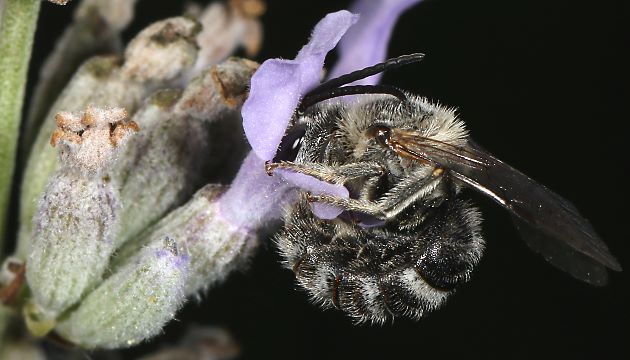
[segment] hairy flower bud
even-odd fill
[[[32,96],[28,109],[28,116],[25,120],[24,129],[21,133],[21,146],[26,150],[31,146],[37,131],[52,104],[80,64],[88,58],[97,54],[116,54],[121,53],[121,32],[130,23],[133,18],[136,0],[82,0],[75,9],[72,22],[57,41],[53,50],[43,64],[39,71],[39,79],[33,91]]]
[[[257,64],[247,60],[232,58],[203,72],[182,92],[175,90],[162,90],[155,93],[133,117],[143,131],[130,142],[116,167],[114,177],[120,181],[123,206],[120,232],[116,240],[119,245],[132,238],[167,212],[185,201],[206,181],[229,181],[236,170],[234,165],[240,162],[246,147],[242,136],[239,111],[247,90],[246,86]],[[226,147],[226,142],[232,146]]]
[[[177,105],[177,111],[201,119],[215,121],[223,117],[226,113],[237,114],[239,118],[237,122],[241,122],[239,111],[247,95],[251,77],[258,68],[258,63],[245,59],[232,57],[219,64],[213,66],[202,72],[190,82]]]
[[[58,324],[56,331],[69,341],[86,348],[115,348],[132,346],[159,333],[166,322],[172,319],[185,300],[184,287],[189,259],[184,248],[171,238],[165,236],[156,243],[144,248],[84,299],[79,307]]]
[[[54,115],[61,111],[78,111],[83,109],[89,104],[105,107],[124,107],[130,115],[134,113],[144,99],[158,88],[173,85],[180,82],[180,78],[193,64],[196,58],[196,46],[194,37],[199,30],[198,22],[180,16],[158,22],[139,33],[129,46],[123,63],[114,58],[97,58],[87,61],[75,75],[52,107],[35,140],[25,171],[20,202],[20,224],[17,256],[24,258],[28,255],[32,233],[31,220],[35,212],[36,204],[44,189],[49,177],[58,166],[57,156],[48,144],[50,136],[55,128]]]
[[[214,185],[207,185],[196,193],[189,202],[172,212],[143,234],[142,239],[123,248],[115,261],[126,263],[132,258],[139,248],[160,242],[165,236],[176,239],[187,247],[190,256],[189,273],[185,287],[185,294],[192,295],[221,281],[232,271],[245,263],[258,243],[256,236],[244,228],[236,227],[219,214],[217,198],[223,191],[222,187]]]
[[[126,61],[122,68],[122,75],[127,78],[142,82],[153,81],[161,83],[178,78],[193,65],[196,59],[198,47],[194,38],[201,29],[201,25],[194,20],[182,17],[177,17],[154,23],[146,28],[130,42],[125,52]]]
[[[100,280],[114,249],[114,241],[120,209],[119,195],[117,186],[108,174],[117,149],[129,134],[139,130],[134,122],[125,120],[126,112],[122,109],[103,109],[90,107],[83,113],[60,113],[57,117],[58,128],[52,136],[51,143],[59,148],[61,167],[52,175],[43,195],[39,202],[34,224],[32,251],[28,261],[26,276],[36,305],[43,318],[53,319],[81,299],[85,292],[95,286]]]
[[[261,46],[263,34],[262,25],[258,19],[265,11],[265,3],[261,0],[232,0],[226,3],[220,2],[214,2],[209,5],[197,16],[204,29],[196,36],[200,47],[200,52],[193,70],[194,74],[210,65],[218,63],[234,52],[241,45],[245,50],[247,57],[254,57],[258,52]]]

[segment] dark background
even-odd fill
[[[488,150],[573,202],[595,227],[624,267],[630,268],[629,239],[627,132],[628,78],[623,76],[630,62],[627,56],[629,7],[626,1],[514,1],[426,0],[401,17],[390,44],[391,57],[416,51],[428,54],[423,62],[386,74],[384,81],[459,109],[474,138]],[[225,284],[211,290],[200,302],[191,301],[156,341],[125,352],[129,358],[176,340],[188,323],[219,326],[229,330],[240,344],[244,358],[360,358],[364,359],[401,358],[575,358],[629,358],[628,273],[612,273],[609,286],[599,289],[580,283],[548,265],[518,240],[508,215],[488,201],[476,197],[484,214],[487,251],[471,282],[459,290],[442,309],[415,323],[404,319],[381,327],[355,326],[339,311],[323,311],[310,304],[305,293],[296,288],[291,271],[282,269],[271,244],[262,249],[247,271],[232,276]],[[314,24],[328,12],[347,7],[348,1],[269,1],[264,21],[266,34],[264,46],[258,60],[274,57],[292,58],[307,39]],[[63,7],[43,4],[32,67],[37,70],[71,16],[73,6]],[[182,5],[179,1],[139,1],[136,20],[125,34],[127,39],[152,21],[180,13]]]

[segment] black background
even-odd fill
[[[390,44],[391,57],[416,51],[428,54],[422,63],[387,73],[383,81],[426,96],[448,106],[457,107],[475,139],[491,152],[572,201],[592,223],[625,268],[630,267],[629,238],[627,132],[628,78],[624,76],[628,63],[628,4],[624,1],[514,1],[426,0],[401,17]],[[191,301],[156,341],[125,352],[129,358],[176,340],[187,324],[194,323],[225,327],[239,342],[244,358],[331,358],[487,358],[629,358],[628,273],[614,273],[607,288],[595,288],[579,282],[548,265],[518,240],[507,213],[475,195],[485,216],[484,228],[488,249],[471,282],[459,290],[442,309],[415,323],[402,319],[382,327],[356,326],[337,311],[322,311],[309,303],[307,296],[295,286],[292,273],[281,268],[271,245],[264,246],[248,270],[232,276],[225,284],[211,290],[200,302]],[[326,13],[347,7],[348,1],[269,1],[264,21],[266,32],[264,46],[257,60],[273,57],[292,58],[308,38],[312,26]],[[36,70],[71,17],[73,5],[64,7],[43,4],[32,67]],[[136,20],[125,34],[127,39],[152,21],[180,13],[182,5],[179,1],[139,1]],[[37,74],[31,70],[31,84]]]

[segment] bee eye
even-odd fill
[[[387,147],[388,145],[391,134],[391,129],[384,125],[376,124],[367,129],[367,134],[372,137],[382,146]]]
[[[306,132],[306,126],[299,125],[289,130],[289,131],[283,138],[281,142],[277,153],[273,160],[274,162],[285,161],[294,161],[296,158],[302,145],[304,136]]]

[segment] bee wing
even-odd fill
[[[554,266],[570,274],[576,278],[593,285],[600,286],[606,285],[608,278],[608,274],[604,265],[590,257],[576,250],[569,245],[561,241],[558,241],[538,230],[516,216],[512,216],[513,221],[521,237],[525,242],[533,251],[542,255],[545,260]]]
[[[621,271],[620,265],[586,219],[582,217],[572,204],[555,193],[482,149],[471,141],[465,146],[460,147],[400,130],[392,130],[387,145],[401,156],[434,164],[449,171],[456,178],[490,198],[508,210],[513,216],[520,233],[529,246],[543,255],[547,261],[576,277],[593,285],[602,285],[606,282],[607,276],[604,266],[617,271]]]

